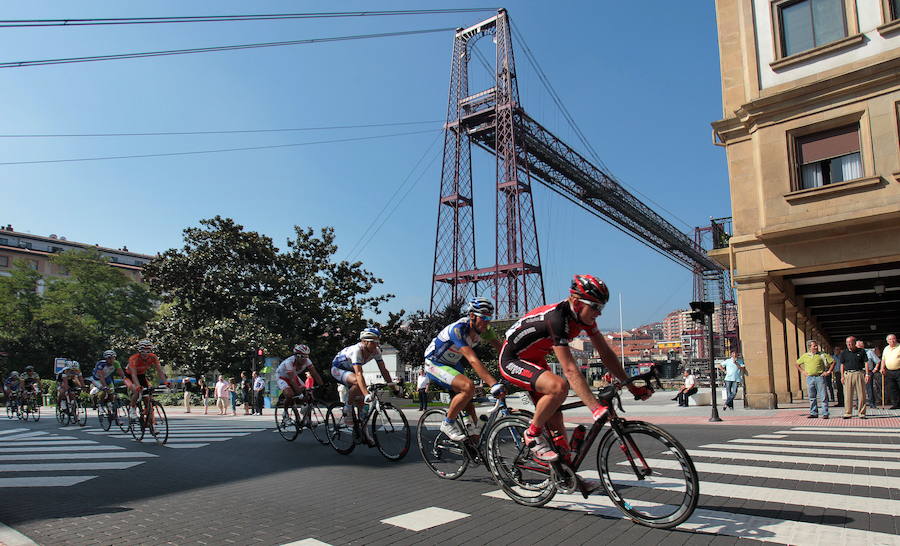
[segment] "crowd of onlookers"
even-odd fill
[[[266,382],[256,371],[252,371],[252,376],[243,370],[238,378],[219,375],[215,383],[208,383],[204,377],[197,378],[196,385],[190,377],[185,377],[182,382],[182,387],[184,394],[184,407],[186,413],[191,413],[192,403],[192,394],[197,394],[204,409],[204,414],[208,414],[210,405],[215,406],[219,415],[228,415],[230,410],[230,414],[236,416],[238,406],[243,406],[243,415],[250,415],[255,414],[262,415],[266,390]]]

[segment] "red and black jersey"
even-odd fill
[[[543,306],[530,311],[509,328],[506,333],[506,342],[501,353],[505,359],[519,359],[538,364],[545,363],[545,358],[552,350],[552,346],[568,346],[569,342],[583,331],[590,335],[599,333],[595,325],[585,325],[579,322],[567,299],[559,303]]]

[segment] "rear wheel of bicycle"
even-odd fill
[[[487,433],[488,466],[498,483],[506,494],[517,503],[528,506],[542,506],[554,497],[557,491],[556,483],[550,479],[550,469],[548,465],[536,462],[524,442],[524,433],[529,425],[529,420],[523,417],[512,416],[499,419]]]
[[[463,475],[469,464],[468,456],[465,448],[461,443],[453,441],[440,430],[441,424],[446,416],[446,411],[442,409],[432,409],[425,412],[419,419],[417,426],[417,442],[424,461],[433,472],[440,478],[453,480]]]
[[[372,417],[372,435],[379,452],[386,458],[393,461],[400,460],[408,453],[410,444],[410,429],[406,418],[403,412],[388,403],[380,405],[379,411]]]
[[[326,414],[325,429],[328,441],[335,450],[341,454],[348,454],[354,450],[355,442],[353,427],[344,424],[343,417],[343,404],[340,402],[335,402],[330,405]]]
[[[287,408],[287,400],[278,405],[275,410],[275,416],[276,428],[283,438],[288,441],[292,441],[296,439],[300,431],[299,423],[300,421],[297,409],[293,406]]]
[[[320,443],[327,446],[329,442],[325,424],[327,408],[324,404],[318,402],[314,402],[310,404],[308,425],[315,439]]]
[[[151,403],[152,412],[149,421],[147,424],[147,429],[155,441],[159,445],[163,445],[167,442],[169,431],[167,417],[162,404],[154,399]]]
[[[608,431],[599,444],[597,455],[598,468],[604,489],[614,504],[636,523],[655,528],[669,528],[679,525],[689,518],[696,507],[699,497],[699,477],[687,450],[669,433],[649,423],[635,421],[623,423],[623,433],[621,438],[612,430]]]

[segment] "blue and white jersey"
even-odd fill
[[[94,379],[100,379],[100,372],[105,369],[105,376],[104,376],[107,381],[110,381],[115,368],[114,364],[110,364],[105,360],[98,361],[93,369],[91,376]]]
[[[360,344],[358,343],[343,349],[337,354],[332,363],[332,367],[348,371],[353,371],[353,366],[357,365],[361,366],[370,361],[383,362],[383,359],[380,350],[376,350],[374,354],[370,356],[367,360],[363,360],[363,350]]]
[[[425,353],[425,358],[439,365],[450,365],[462,373],[464,364],[460,362],[463,356],[459,351],[463,346],[475,347],[480,343],[481,339],[479,334],[470,326],[468,317],[464,317],[447,326],[432,340]]]

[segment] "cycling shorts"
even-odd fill
[[[502,378],[514,386],[530,391],[535,391],[535,386],[540,375],[549,370],[545,362],[538,364],[517,358],[507,350],[507,345],[504,345],[500,355],[499,364],[499,370]]]
[[[149,388],[149,384],[147,380],[146,374],[137,374],[138,382],[142,388]],[[129,385],[133,387],[130,373],[126,377]]]
[[[334,379],[340,383],[348,387],[352,387],[354,385],[348,382],[348,378],[355,375],[355,372],[346,370],[333,366],[331,369],[331,374]]]
[[[426,376],[437,386],[447,390],[452,391],[452,382],[461,372],[457,369],[449,365],[436,363],[426,358],[425,363],[425,368]]]
[[[290,387],[295,394],[298,394],[304,388],[302,384],[297,380],[290,382],[285,378],[280,377],[276,379],[279,389],[283,391]]]

